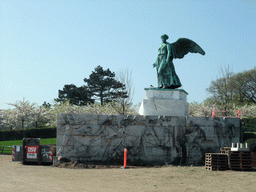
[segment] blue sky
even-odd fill
[[[116,1],[106,0],[16,0],[0,1],[0,109],[10,108],[6,103],[14,103],[24,97],[31,102],[35,102],[40,105],[45,101],[52,103],[53,99],[58,97],[58,90],[63,88],[65,84],[74,84],[79,87],[84,84],[83,78],[88,78],[96,66],[101,65],[104,69],[108,68],[112,71],[117,72],[122,69],[132,70],[132,78],[135,91],[133,101],[137,105],[145,96],[144,89],[152,85],[157,87],[156,69],[151,67],[157,56],[157,50],[161,43],[160,35],[165,34],[169,35],[168,42],[172,43],[182,36],[191,39],[200,45],[206,52],[205,56],[198,54],[187,54],[184,59],[174,60],[175,69],[183,85],[182,88],[188,92],[188,102],[196,101],[201,102],[208,96],[205,90],[209,86],[211,81],[219,77],[220,68],[229,66],[234,73],[252,69],[255,65],[256,57],[256,1],[242,0],[222,0],[218,1],[206,0],[196,0],[192,1],[184,0],[175,1],[159,0],[138,0],[134,1],[120,0]]]

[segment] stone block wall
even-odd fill
[[[82,161],[102,163],[122,164],[124,149],[127,148],[128,152],[128,165],[132,165],[166,163],[170,164],[199,165],[204,164],[205,153],[214,152],[219,152],[220,147],[229,146],[233,143],[240,142],[241,130],[241,120],[237,118],[205,117],[197,117],[157,116],[141,116],[101,115],[75,114],[58,114],[57,119],[57,155],[72,161]]]

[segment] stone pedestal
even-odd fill
[[[142,115],[173,116],[188,116],[189,112],[189,105],[187,102],[187,97],[188,93],[182,89],[167,89],[149,88],[145,88],[146,92],[146,99],[143,99],[142,103],[139,110],[139,114]]]

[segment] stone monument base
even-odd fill
[[[181,89],[167,89],[149,88],[145,88],[146,92],[146,99],[143,99],[142,103],[139,110],[139,114],[142,115],[173,116],[188,116],[189,114],[189,105],[187,102],[187,97],[188,93],[185,90]]]

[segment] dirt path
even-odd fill
[[[43,166],[23,165],[19,162],[11,162],[11,156],[0,155],[0,191],[2,192],[9,191],[7,192],[48,191],[120,191],[226,191],[256,191],[256,172],[212,171],[205,170],[204,167],[178,167],[172,166],[157,168],[121,169],[68,169],[49,166]]]

